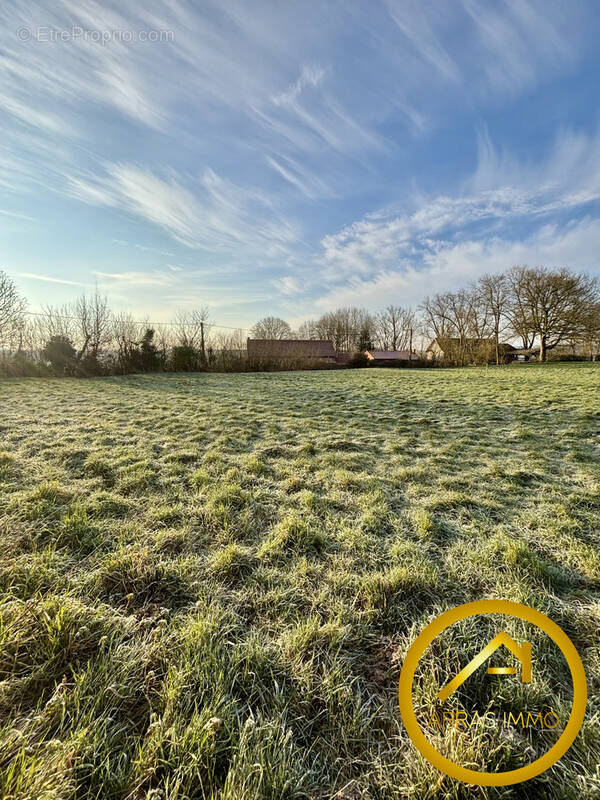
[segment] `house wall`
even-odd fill
[[[426,351],[426,356],[428,360],[440,360],[444,358],[444,352],[439,345],[437,341],[434,341]]]

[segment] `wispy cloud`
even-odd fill
[[[246,253],[259,252],[267,258],[284,254],[297,235],[294,225],[275,209],[267,195],[255,189],[242,188],[223,178],[210,169],[206,169],[191,191],[174,177],[159,177],[150,171],[131,164],[107,164],[103,175],[70,176],[68,190],[74,196],[88,203],[119,208],[159,226],[170,233],[174,238],[190,247],[201,247],[215,251],[223,250],[229,252],[234,248],[241,249]]]
[[[330,186],[323,179],[312,173],[306,168],[293,159],[283,156],[280,157],[281,161],[271,156],[267,156],[267,162],[277,173],[309,199],[324,198],[331,197],[335,194]]]
[[[581,19],[577,9],[552,0],[507,0],[491,3],[462,0],[454,4],[423,4],[413,0],[385,0],[387,11],[415,53],[446,83],[468,88],[476,87],[487,92],[515,94],[547,78],[559,69],[571,66],[578,56]]]
[[[444,28],[448,26],[451,16],[448,9],[444,12],[444,6],[438,6],[434,9],[420,3],[416,0],[387,0],[386,7],[391,17],[402,33],[423,59],[432,66],[446,79],[455,82],[459,81],[459,68],[442,43]]]
[[[59,278],[51,276],[27,272],[17,272],[16,274],[22,277],[33,280],[72,286],[87,286],[88,284],[82,282]]]
[[[325,75],[325,70],[322,66],[316,65],[306,65],[302,67],[300,75],[296,81],[283,92],[271,98],[273,103],[277,106],[296,108],[299,99],[304,90],[308,88],[315,88],[321,84]]]
[[[462,0],[462,4],[473,26],[474,48],[478,54],[486,54],[486,58],[481,60],[482,72],[486,79],[488,88],[512,93],[534,84],[544,71],[554,72],[558,67],[572,64],[577,56],[577,43],[569,34],[577,24],[577,9],[566,9],[563,4],[543,2],[539,0],[507,0],[502,3],[491,3],[484,7],[473,0]]]
[[[175,282],[174,277],[171,273],[155,270],[148,272],[133,271],[115,272],[111,272],[95,271],[93,274],[99,278],[102,285],[113,288],[117,285],[120,287],[166,287],[171,285]]]
[[[299,281],[296,277],[288,275],[273,280],[272,283],[283,295],[290,296],[296,295],[302,291],[302,288]]]
[[[27,220],[31,221],[35,221],[34,217],[20,213],[10,211],[2,209],[0,209],[0,214],[13,218]]]

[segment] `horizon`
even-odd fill
[[[3,197],[0,203],[3,254],[1,267],[13,278],[36,312],[46,303],[60,305],[98,287],[114,308],[164,324],[178,311],[206,305],[217,324],[248,329],[264,315],[283,317],[293,326],[341,306],[360,306],[375,311],[391,303],[413,307],[428,294],[464,286],[484,273],[504,270],[516,263],[562,265],[598,276],[597,243],[600,239],[600,141],[596,86],[600,60],[595,44],[600,25],[591,2],[577,2],[566,11],[559,2],[458,3],[438,9],[410,2],[291,7],[226,2],[195,9],[190,3],[154,2],[148,10],[119,11],[118,4],[64,1],[58,10],[48,2],[18,4],[2,10]]]

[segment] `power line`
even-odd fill
[[[78,316],[57,314],[49,312],[42,312],[24,311],[26,315],[76,321],[81,321],[85,317]],[[131,322],[135,324],[151,326],[170,326],[179,327],[183,323],[173,322],[154,322],[146,320],[136,320],[132,319]],[[214,327],[238,331],[247,331],[251,329],[238,326],[231,326],[223,325],[211,322],[206,322],[205,325],[210,328]]]

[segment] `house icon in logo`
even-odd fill
[[[443,702],[503,644],[521,663],[521,679],[523,683],[531,683],[531,642],[525,641],[519,646],[505,631],[501,631],[450,681],[438,692],[437,696],[439,700]],[[491,666],[487,670],[487,674],[500,675],[516,674],[516,667],[504,666],[495,667]]]

